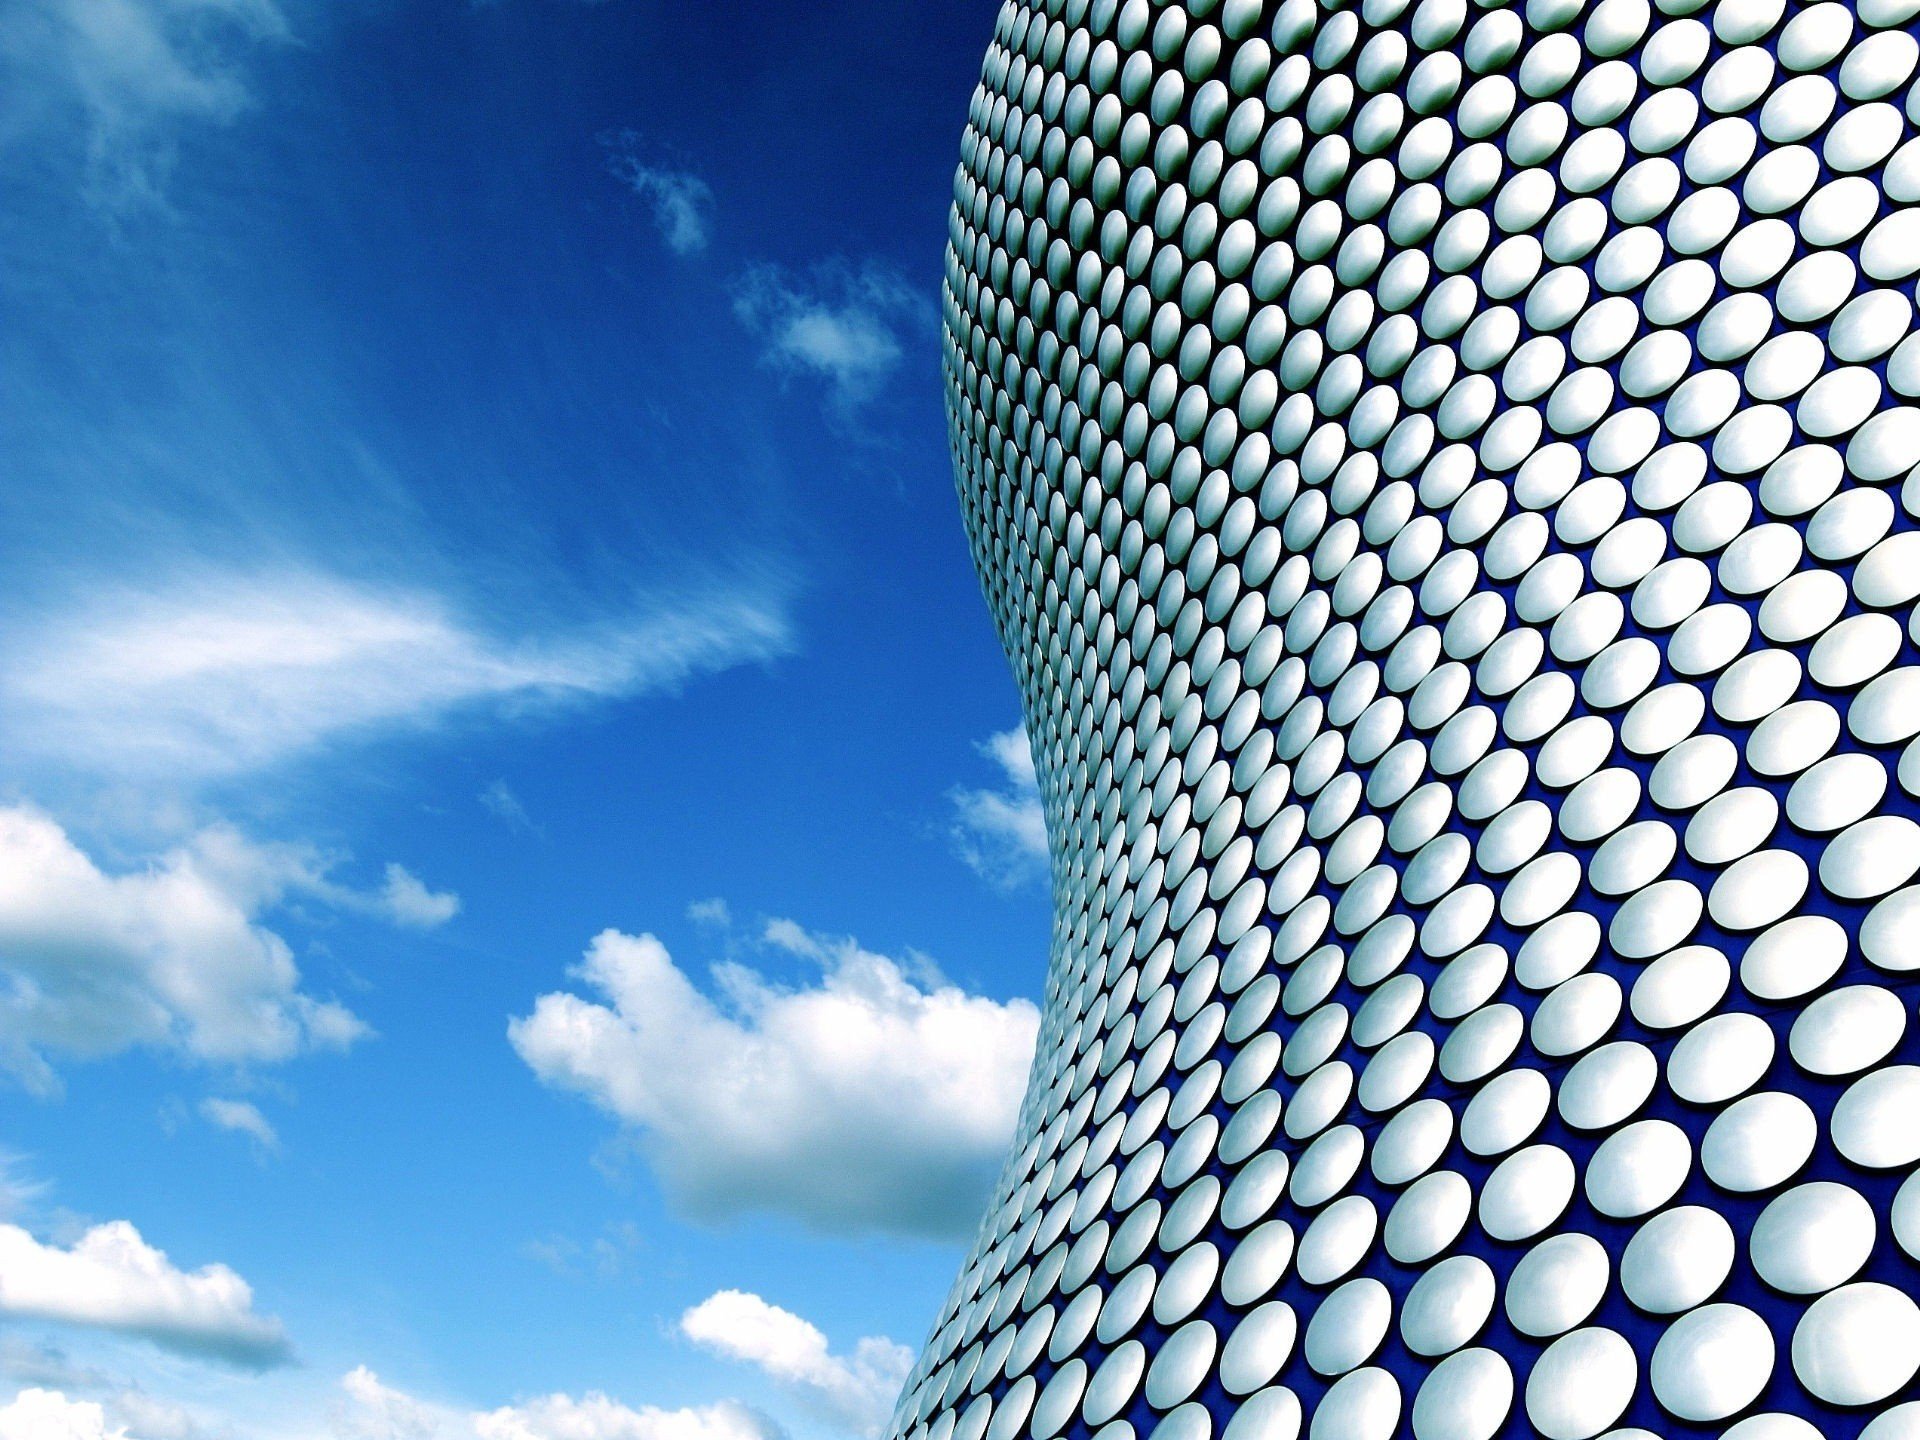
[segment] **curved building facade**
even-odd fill
[[[1359,0],[1010,0],[1000,12],[962,146],[945,277],[946,371],[957,482],[985,591],[1020,687],[1049,819],[1056,914],[1044,1025],[1012,1159],[892,1423],[899,1440],[1294,1440],[1723,1435],[1768,1440],[1920,1438],[1920,804],[1920,441],[1918,0],[1783,5],[1780,0]]]

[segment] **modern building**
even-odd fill
[[[1920,1438],[1920,802],[1920,337],[1913,320],[1920,261],[1920,1],[1196,0],[1010,0],[1000,12],[963,141],[946,263],[946,370],[957,481],[986,595],[1020,686],[1050,825],[1056,914],[1044,1027],[1012,1158],[892,1423],[897,1440],[1342,1440],[1738,1436],[1745,1440]]]

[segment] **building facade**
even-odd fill
[[[1056,914],[1043,1029],[1012,1159],[893,1420],[898,1440],[1352,1440],[1719,1435],[1771,1440],[1920,1438],[1920,887],[1920,532],[1920,344],[1913,299],[1920,262],[1919,0],[1782,5],[1782,0],[1282,0],[1009,0],[1000,12],[961,148],[945,275],[946,375],[957,482],[985,592],[1020,687],[1049,819]]]

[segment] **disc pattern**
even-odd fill
[[[945,365],[957,483],[982,584],[1021,690],[1052,841],[1055,926],[1044,1021],[1013,1157],[893,1419],[896,1440],[1364,1440],[1737,1434],[1745,1440],[1920,1438],[1920,738],[1920,87],[1919,0],[1782,5],[1781,0],[1279,0],[1008,0],[1000,12],[962,145],[944,279]]]

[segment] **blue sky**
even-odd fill
[[[869,1433],[947,1285],[1020,1094],[1045,959],[1044,845],[1010,682],[976,587],[951,489],[938,378],[938,266],[957,138],[995,7],[608,1],[0,0],[0,1015],[0,1434],[287,1437],[714,1440]]]

